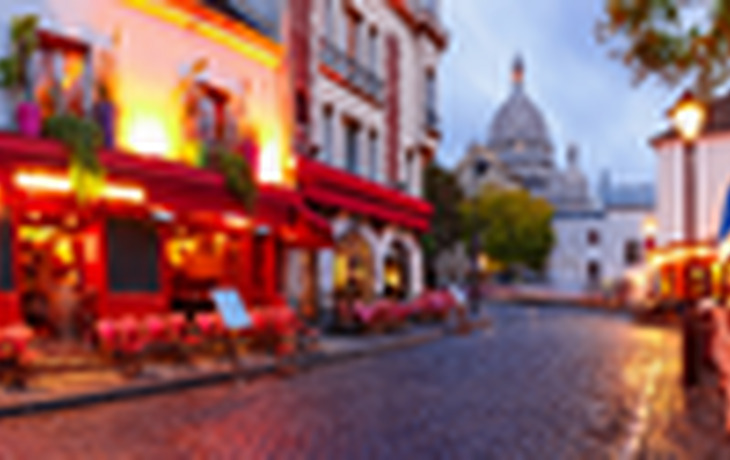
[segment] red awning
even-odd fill
[[[335,207],[353,213],[420,231],[428,231],[432,211],[431,205],[425,201],[365,179],[345,171],[325,165],[312,159],[299,157],[299,177],[302,193],[307,200],[327,206]]]
[[[300,194],[292,190],[268,186],[260,186],[255,215],[257,222],[268,225],[281,232],[292,246],[313,248],[330,246],[334,243],[330,225],[326,219],[307,207]]]

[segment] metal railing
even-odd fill
[[[355,88],[364,93],[378,102],[382,102],[383,81],[369,69],[348,54],[327,38],[323,37],[321,40],[321,46],[320,59],[326,66],[333,70]]]

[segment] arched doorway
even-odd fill
[[[350,231],[336,242],[336,252],[334,268],[335,292],[338,297],[346,297],[350,299],[361,299],[367,301],[372,300],[374,296],[375,272],[373,251],[367,240],[358,231]]]
[[[385,259],[384,288],[386,296],[399,299],[403,299],[407,297],[409,293],[410,279],[411,275],[409,267],[410,263],[410,255],[406,246],[401,241],[396,241],[391,244]]]

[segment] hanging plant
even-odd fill
[[[247,210],[251,211],[254,206],[257,194],[256,184],[252,169],[247,161],[242,155],[224,148],[218,148],[214,154],[217,168],[223,174],[227,190],[240,200]]]
[[[103,134],[98,125],[92,120],[71,115],[64,114],[50,117],[44,122],[43,129],[44,136],[58,140],[65,145],[70,154],[69,165],[69,173],[71,182],[78,201],[81,205],[100,197],[104,184],[104,170],[99,160],[97,152],[102,144]]]
[[[26,101],[32,100],[32,90],[30,82],[29,67],[30,60],[38,47],[38,37],[37,33],[38,17],[34,15],[25,15],[12,18],[10,34],[11,42],[11,54],[0,60],[0,83],[3,87],[12,91],[22,93]]]

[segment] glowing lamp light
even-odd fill
[[[224,215],[224,219],[225,225],[230,228],[237,229],[243,229],[248,228],[249,224],[249,220],[242,216],[232,213]]]
[[[104,187],[103,196],[106,198],[111,200],[126,201],[136,203],[143,203],[146,199],[146,195],[144,190],[138,187],[115,185],[109,184]]]
[[[126,142],[131,150],[144,154],[155,154],[163,156],[170,151],[170,142],[164,124],[158,118],[150,116],[141,116],[132,120],[127,137]]]
[[[670,110],[669,115],[673,123],[675,128],[684,141],[691,142],[695,141],[702,131],[706,118],[706,109],[695,97],[692,92],[688,90],[684,93],[675,106]]]
[[[57,174],[41,173],[32,173],[20,172],[15,175],[14,182],[20,188],[31,191],[65,194],[70,193],[73,188],[71,182],[67,176]],[[144,189],[137,187],[124,185],[112,184],[106,183],[102,195],[106,199],[118,201],[125,201],[135,203],[143,203],[146,199],[146,194]]]
[[[72,189],[71,184],[68,178],[60,176],[55,176],[47,174],[38,174],[20,173],[15,176],[15,183],[18,187],[29,190],[34,190],[61,193],[69,193]]]

